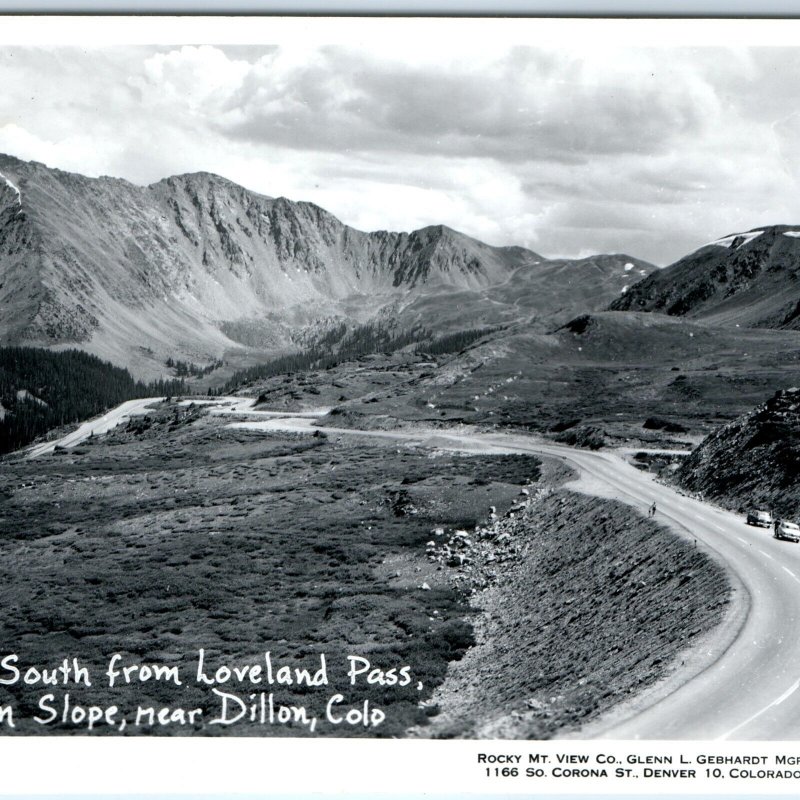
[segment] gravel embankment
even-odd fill
[[[680,660],[676,657],[722,620],[731,591],[724,569],[690,544],[622,504],[560,490],[538,490],[521,507],[466,537],[457,536],[430,549],[430,558],[458,566],[455,579],[474,595],[476,644],[456,663],[429,703],[439,705],[428,726],[412,732],[416,735],[436,737],[519,738],[544,739],[573,730],[655,682]]]

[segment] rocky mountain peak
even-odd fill
[[[210,172],[176,175],[143,187],[115,178],[91,178],[0,155],[0,297],[5,311],[0,323],[0,342],[45,345],[78,344],[116,362],[131,366],[131,349],[154,361],[170,356],[207,362],[244,346],[233,335],[252,340],[253,325],[265,330],[254,338],[287,345],[295,325],[353,316],[363,319],[397,303],[446,287],[458,291],[483,289],[509,279],[521,256],[491,247],[440,224],[409,233],[367,233],[350,228],[316,204],[258,194]],[[20,195],[25,216],[18,215]]]
[[[535,315],[566,321],[582,310],[597,310],[653,265],[620,256],[549,260],[523,247],[494,247],[439,223],[409,232],[365,232],[352,228],[318,205],[254,192],[209,171],[176,175],[143,187],[117,178],[91,178],[0,155],[0,222],[0,343],[52,347],[77,346],[149,378],[162,376],[167,358],[205,364],[222,358],[269,359],[333,325],[391,320],[393,326],[446,331],[508,323]]]

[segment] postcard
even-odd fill
[[[798,21],[267,17],[32,17],[4,17],[0,39],[0,726],[6,792],[79,791],[142,793],[373,792],[614,793],[793,792],[800,784],[800,642],[800,360],[800,107]]]

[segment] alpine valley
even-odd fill
[[[521,247],[492,247],[439,224],[406,234],[381,231],[366,233],[350,228],[317,205],[257,194],[213,174],[176,175],[144,188],[116,178],[91,179],[0,154],[0,344],[80,349],[127,368],[139,378],[166,377],[166,359],[207,365],[221,360],[238,367],[297,349],[332,331],[372,322],[395,335],[412,330],[433,335],[470,327],[492,326],[523,321],[541,328],[580,312],[604,308],[628,285],[653,272],[653,265],[625,255],[598,256],[577,261],[547,259]]]

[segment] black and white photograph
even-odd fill
[[[149,42],[115,41],[125,18],[97,23],[98,35],[76,41],[42,17],[42,38],[0,43],[0,732],[5,737],[280,737],[444,740],[796,740],[800,728],[800,47],[747,36],[747,21],[720,21],[715,36],[669,37],[685,20],[639,30],[631,20],[321,19],[211,21],[203,38],[168,41],[154,18]]]

